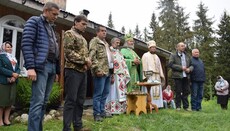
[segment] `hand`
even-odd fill
[[[59,75],[57,73],[55,77],[55,82],[58,82],[59,78]]]
[[[90,59],[86,61],[86,65],[89,70],[92,64],[91,60]]]
[[[9,83],[13,83],[17,80],[16,79],[15,77],[11,77],[9,80]]]
[[[84,65],[83,68],[85,71],[89,69],[88,68],[87,65]]]
[[[12,76],[17,79],[19,75],[20,74],[14,73],[13,72]]]
[[[182,70],[185,71],[186,71],[187,67],[186,69],[186,66],[182,66]]]
[[[111,84],[113,84],[115,80],[114,75],[111,75]]]
[[[139,65],[140,63],[139,59],[137,58],[135,58],[133,62],[135,65]]]
[[[101,71],[100,71],[96,73],[97,78],[98,77],[101,77],[105,74]]]
[[[33,81],[36,81],[37,79],[36,73],[34,69],[30,69],[27,71],[28,79],[29,79]]]
[[[188,73],[190,72],[190,69],[188,68],[186,68],[185,72]]]

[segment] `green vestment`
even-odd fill
[[[137,80],[138,81],[141,81],[142,77],[142,73],[141,64],[139,65],[135,65],[133,62],[135,58],[137,58],[141,61],[140,57],[131,49],[129,48],[123,48],[122,47],[121,52],[123,55],[125,59],[126,63],[128,67],[129,72],[131,79],[127,86],[128,88],[128,90],[126,91],[130,92],[134,90],[132,89],[135,89],[140,88],[140,87],[136,85]]]

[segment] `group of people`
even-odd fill
[[[85,15],[77,15],[74,20],[72,28],[64,33],[64,57],[65,61],[64,80],[65,100],[63,114],[63,131],[70,131],[72,123],[75,131],[84,129],[82,120],[83,106],[86,97],[87,81],[87,71],[90,70],[92,74],[94,90],[93,91],[93,112],[94,120],[98,122],[115,114],[120,114],[126,112],[126,93],[141,89],[135,83],[147,78],[150,81],[156,81],[162,84],[156,86],[150,90],[152,98],[152,103],[157,105],[160,108],[165,106],[166,108],[170,105],[172,108],[181,109],[181,101],[185,110],[189,108],[188,96],[190,92],[189,87],[189,78],[192,82],[191,89],[191,109],[197,111],[201,110],[201,103],[203,96],[203,85],[205,81],[205,73],[203,61],[199,57],[199,49],[192,49],[192,59],[185,52],[186,45],[182,42],[178,43],[176,53],[171,55],[169,61],[169,66],[172,70],[172,77],[175,83],[175,105],[173,100],[174,96],[169,84],[163,92],[162,89],[165,83],[165,78],[160,60],[156,53],[156,42],[152,40],[147,43],[148,51],[140,58],[134,50],[134,41],[133,36],[129,34],[125,35],[125,42],[123,48],[120,49],[121,40],[115,37],[111,40],[110,45],[106,40],[106,27],[99,25],[95,29],[96,35],[88,44],[86,40],[82,35],[87,28],[88,20]],[[28,131],[41,131],[43,118],[46,110],[46,106],[52,87],[54,81],[60,72],[59,61],[59,47],[55,33],[54,26],[54,22],[57,18],[59,13],[59,8],[57,4],[48,1],[43,8],[43,13],[39,16],[33,16],[29,18],[24,27],[21,46],[27,72],[28,79],[32,80],[32,93],[29,110]],[[2,44],[0,59],[0,126],[5,125],[10,125],[9,117],[12,106],[15,100],[15,88],[20,71],[16,58],[11,54],[12,50],[12,45],[9,41]],[[218,75],[218,81],[215,86],[218,97],[218,102],[223,109],[227,109],[228,82]],[[151,71],[152,76],[146,76],[147,71]],[[142,87],[142,91],[147,92],[146,88]]]
[[[170,57],[169,62],[169,66],[172,70],[172,78],[174,79],[175,87],[175,91],[176,95],[175,100],[176,108],[178,111],[181,110],[181,103],[183,103],[183,109],[187,111],[189,111],[189,107],[188,96],[190,93],[190,88],[191,90],[191,110],[194,111],[198,111],[202,110],[202,106],[201,105],[203,97],[204,87],[204,83],[206,79],[205,73],[205,69],[203,61],[199,58],[200,53],[198,49],[193,49],[192,52],[192,57],[190,58],[185,51],[186,45],[182,42],[181,42],[177,44],[177,49],[176,53],[172,54]],[[215,89],[217,92],[217,103],[220,104],[222,109],[227,109],[228,99],[229,89],[229,85],[227,81],[222,78],[224,77],[218,76],[217,81],[215,85]],[[191,88],[190,85],[190,80],[191,82]]]

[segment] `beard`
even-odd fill
[[[156,51],[148,51],[152,54],[156,54]]]
[[[134,45],[129,45],[126,43],[125,42],[124,47],[127,47],[131,49],[134,49]]]

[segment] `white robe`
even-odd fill
[[[147,78],[144,75],[144,71],[153,71],[153,75],[148,79],[155,80],[156,80],[162,83],[166,82],[165,81],[164,74],[162,69],[161,62],[159,58],[156,54],[151,54],[149,51],[142,56],[143,74],[143,79]],[[152,104],[155,104],[159,107],[157,108],[162,108],[163,106],[163,102],[162,89],[162,85],[158,85],[160,86],[156,86],[152,87],[150,91],[152,100]],[[146,87],[142,87],[142,91],[144,92],[148,92],[147,91]]]

